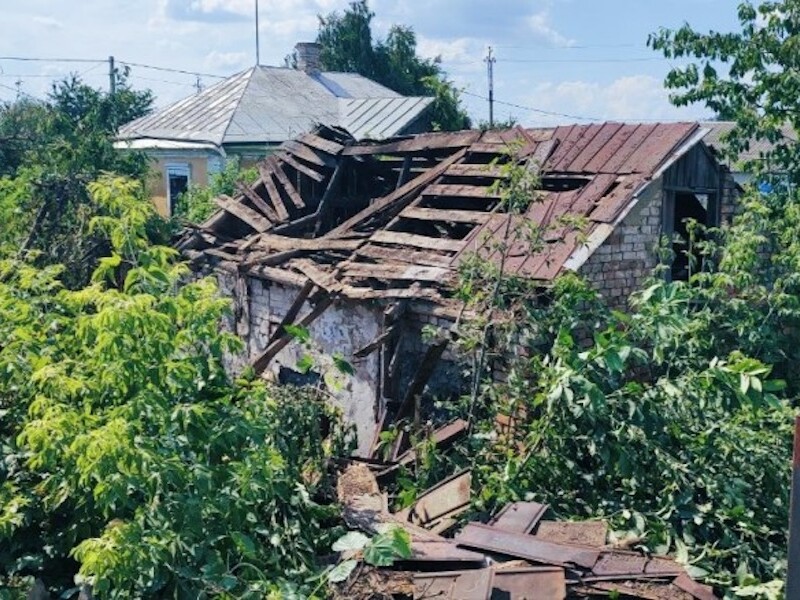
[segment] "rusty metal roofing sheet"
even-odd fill
[[[535,533],[536,537],[549,541],[561,543],[574,544],[596,547],[601,547],[605,545],[609,526],[604,521],[587,521],[577,522],[555,521],[541,521],[538,526]]]
[[[594,566],[600,555],[600,551],[594,548],[571,545],[560,544],[538,540],[535,536],[515,533],[497,529],[491,526],[477,523],[470,523],[456,536],[455,541],[461,546],[512,556],[544,564],[552,565],[567,566],[575,565],[587,568]]]
[[[534,502],[515,502],[505,506],[489,523],[490,526],[500,529],[517,533],[526,534],[530,533],[537,525],[548,509],[547,505]]]
[[[492,569],[486,568],[472,570],[420,573],[414,574],[414,600],[487,600],[491,591],[492,577]]]
[[[566,581],[564,569],[556,567],[524,567],[504,568],[500,565],[494,569],[492,584],[492,600],[561,600],[566,597]]]

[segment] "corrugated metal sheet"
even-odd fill
[[[399,133],[422,113],[433,99],[402,96],[385,87],[359,75],[350,73],[323,73],[312,75],[293,69],[260,66],[250,68],[208,88],[199,94],[187,98],[123,126],[118,135],[119,140],[148,139],[182,140],[220,145],[232,143],[275,143],[291,139],[313,128],[316,123],[342,126],[354,133],[355,137],[390,137]]]
[[[721,154],[725,146],[722,137],[734,129],[735,123],[728,121],[709,121],[701,123],[701,126],[709,131],[704,138],[704,142],[711,147],[717,152]],[[741,153],[738,158],[739,161],[758,160],[763,152],[767,152],[773,149],[775,144],[766,140],[751,140],[749,149]],[[788,124],[780,130],[786,139],[792,141],[798,141],[797,133]]]

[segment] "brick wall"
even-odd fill
[[[624,305],[629,294],[639,287],[650,274],[657,263],[656,249],[660,238],[661,228],[663,193],[661,181],[657,180],[646,188],[637,204],[603,243],[578,270],[611,304],[620,307]]]

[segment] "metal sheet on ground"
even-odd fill
[[[488,523],[493,527],[507,531],[519,533],[529,533],[534,529],[548,509],[547,505],[534,502],[516,502],[507,505]]]
[[[414,600],[420,600],[437,599],[442,600],[446,599],[461,600],[486,600],[490,595],[492,576],[492,570],[487,568],[464,571],[456,571],[433,573],[419,573],[414,576]]]
[[[566,584],[564,570],[556,567],[525,567],[527,568],[495,569],[493,578],[491,600],[563,600],[566,596]]]

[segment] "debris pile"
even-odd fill
[[[385,568],[367,568],[355,571],[350,580],[338,585],[336,592],[340,598],[395,598],[471,600],[556,600],[568,598],[624,598],[652,600],[712,600],[716,598],[712,589],[693,580],[682,566],[670,558],[633,551],[608,543],[608,528],[604,521],[566,522],[544,520],[548,506],[534,502],[517,502],[507,505],[487,523],[469,522],[447,538],[444,534],[453,530],[458,516],[469,509],[471,474],[468,469],[448,478],[422,494],[410,508],[390,513],[387,494],[381,490],[377,480],[387,478],[393,465],[354,461],[340,475],[337,491],[348,527],[373,534],[387,524],[399,526],[410,534],[412,557]]]

